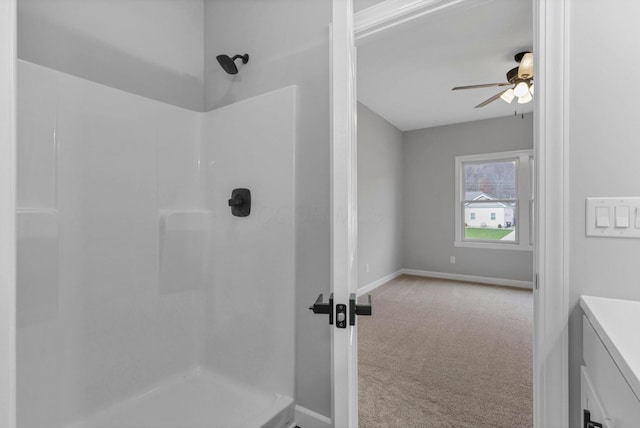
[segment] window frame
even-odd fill
[[[533,150],[517,150],[513,151],[497,152],[479,154],[455,156],[455,234],[454,247],[533,251],[533,236],[531,212],[535,202],[532,198],[534,174],[532,170],[533,162]],[[463,178],[464,171],[463,164],[508,161],[516,160],[516,185],[515,214],[517,228],[515,241],[500,241],[464,240],[465,221],[463,204],[464,206],[465,184]]]

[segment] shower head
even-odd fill
[[[223,54],[216,57],[219,63],[225,71],[229,74],[233,75],[238,73],[238,69],[235,63],[235,59],[242,59],[242,63],[245,64],[249,61],[249,54],[240,55],[236,55],[231,58],[227,55]]]

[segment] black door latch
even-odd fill
[[[354,326],[355,324],[356,315],[361,315],[372,316],[371,295],[368,295],[368,305],[356,304],[356,297],[355,293],[351,293],[349,302],[348,311],[349,325]],[[329,314],[329,324],[333,325],[334,321],[333,293],[331,293],[328,304],[323,302],[323,294],[320,294],[313,305],[308,308],[316,314]],[[347,305],[343,304],[337,304],[335,308],[335,312],[336,328],[347,328]]]

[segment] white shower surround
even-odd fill
[[[26,62],[19,62],[18,149],[18,255],[18,424],[19,428],[107,427],[149,426],[168,427],[231,427],[232,420],[242,426],[283,426],[293,420],[294,375],[295,205],[296,86],[290,86],[206,113],[194,112],[114,89]],[[232,217],[225,203],[234,187],[250,187],[253,201],[251,217]]]

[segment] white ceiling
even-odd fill
[[[500,87],[451,91],[454,86],[504,82],[506,72],[517,65],[512,56],[519,52],[532,50],[532,0],[492,0],[469,7],[463,7],[432,14],[366,39],[358,47],[358,100],[403,131],[504,116],[529,112],[533,110],[533,103],[519,105],[516,100],[511,104],[498,100],[482,108],[474,109],[476,105],[500,91]]]

